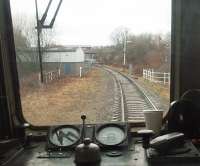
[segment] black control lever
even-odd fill
[[[86,115],[84,113],[82,116],[81,114],[82,124],[82,143],[84,141],[85,137],[85,125]]]
[[[142,138],[142,140],[143,148],[146,149],[150,147],[150,139],[154,134],[155,133],[151,130],[140,130],[137,132],[138,136],[141,136]]]

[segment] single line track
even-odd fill
[[[112,109],[113,113],[113,116],[111,121],[115,121],[128,122],[135,124],[137,126],[144,125],[145,120],[144,117],[143,110],[153,110],[157,111],[158,110],[151,100],[150,99],[145,93],[139,85],[132,79],[126,75],[107,67],[103,67],[103,69],[104,69],[110,73],[113,77],[115,81],[116,88],[115,89],[115,93],[114,104]],[[121,103],[119,104],[117,106],[117,103]]]

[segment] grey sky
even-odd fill
[[[63,3],[57,17],[55,24],[55,41],[60,44],[67,45],[65,44],[99,45],[105,45],[111,43],[110,36],[114,29],[121,26],[129,28],[131,32],[136,34],[145,33],[165,33],[170,31],[171,25],[171,0],[63,0]],[[21,14],[25,15],[29,18],[35,19],[35,11],[34,0],[11,0],[12,12],[14,14]],[[38,0],[40,8],[40,14],[43,10],[49,0]],[[54,4],[58,2],[58,0],[54,0]]]

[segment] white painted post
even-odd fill
[[[151,83],[151,69],[149,69],[149,80]]]
[[[82,76],[82,67],[80,67],[80,72],[79,75],[81,79]]]
[[[150,81],[150,83],[152,78],[151,77],[151,69],[149,69]]]
[[[146,68],[146,78],[148,81],[148,70]]]
[[[154,70],[152,68],[151,73],[151,82],[154,82]]]
[[[148,73],[146,69],[145,70],[145,78],[147,81],[148,77]]]
[[[147,68],[146,73],[147,71],[146,75],[147,73],[147,81],[148,79],[149,74],[148,76],[149,72]]]
[[[164,71],[164,86],[166,83],[166,73]]]
[[[145,72],[143,68],[143,78],[144,80],[145,78],[145,73],[144,72]]]
[[[152,82],[152,73],[151,69],[149,69],[150,71],[150,82]]]
[[[41,82],[41,74],[39,72],[38,77],[38,81]]]
[[[50,79],[52,82],[53,78],[53,72],[50,72]]]
[[[48,82],[48,73],[45,74],[46,82],[47,84]]]
[[[58,76],[60,77],[61,72],[59,68],[58,71]]]

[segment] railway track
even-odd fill
[[[125,75],[119,72],[106,67],[107,68],[103,68],[110,73],[115,81],[114,100],[114,104],[112,108],[112,112],[113,114],[111,122],[112,121],[116,121],[129,122],[138,125],[144,124],[145,121],[144,118],[143,110],[157,110],[156,106],[153,103],[149,98],[143,91],[139,85],[132,79]]]

